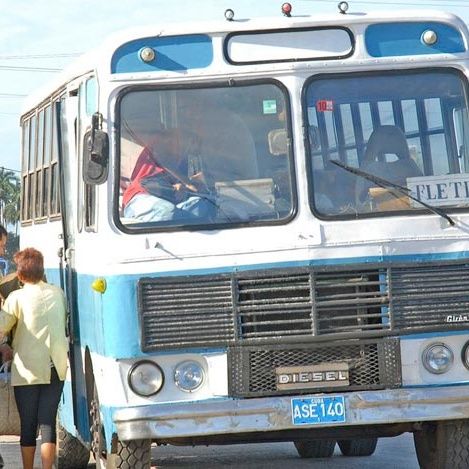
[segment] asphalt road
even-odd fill
[[[380,439],[375,454],[369,457],[352,458],[341,456],[337,447],[332,458],[316,460],[300,459],[292,443],[257,444],[201,447],[153,447],[152,452],[153,469],[220,469],[224,468],[237,469],[294,469],[298,468],[331,469],[419,469],[414,450],[412,437],[409,433],[397,437]],[[21,469],[19,445],[17,437],[0,437],[0,451],[5,461],[5,469]],[[40,469],[40,459],[37,454],[35,468]],[[91,462],[88,467],[92,469],[96,466]]]

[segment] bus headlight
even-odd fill
[[[454,359],[453,353],[449,347],[442,343],[436,343],[428,346],[424,351],[422,355],[422,359],[424,367],[430,372],[434,374],[441,374],[447,372],[451,367],[453,363]]]
[[[177,365],[174,372],[174,381],[178,388],[186,392],[192,392],[198,389],[202,384],[204,380],[205,374],[203,369],[201,365],[194,361],[186,361]]]
[[[140,396],[147,397],[154,395],[162,388],[164,381],[164,375],[160,367],[152,361],[145,360],[135,363],[129,371],[128,380],[129,385],[132,391]]]
[[[461,355],[462,361],[464,365],[468,370],[469,368],[469,342],[466,342],[464,346],[463,347]]]

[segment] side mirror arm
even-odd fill
[[[91,128],[84,136],[83,173],[83,177],[86,184],[97,185],[104,183],[107,179],[108,174],[109,148],[109,141],[107,133],[102,130],[102,124],[103,118],[101,113],[94,113],[92,117]]]
[[[102,122],[103,118],[101,113],[94,113],[92,117],[92,123],[91,128],[90,137],[87,142],[89,146],[90,157],[91,161],[104,166],[108,163],[108,149],[107,138],[103,138],[104,132],[102,132]]]

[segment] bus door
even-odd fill
[[[69,316],[68,322],[70,346],[69,354],[71,383],[66,383],[64,390],[65,405],[61,407],[61,422],[71,434],[75,428],[85,441],[89,440],[88,408],[84,399],[79,399],[79,396],[86,396],[86,389],[84,377],[80,340],[77,301],[77,288],[75,268],[75,249],[77,218],[77,179],[76,175],[77,155],[78,95],[78,86],[74,83],[56,103],[56,124],[59,155],[60,199],[62,217],[63,247],[61,254],[61,285],[66,294]]]

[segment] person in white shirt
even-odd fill
[[[16,253],[14,258],[17,268],[18,279],[24,284],[23,288],[16,290],[9,294],[0,311],[0,337],[15,329],[12,343],[13,357],[11,372],[11,383],[13,387],[21,423],[20,445],[24,469],[33,469],[37,430],[38,426],[41,433],[41,456],[43,469],[52,469],[55,460],[56,440],[56,416],[66,374],[67,366],[68,340],[66,336],[66,300],[62,289],[43,281],[44,276],[43,255],[34,248],[28,248]]]

